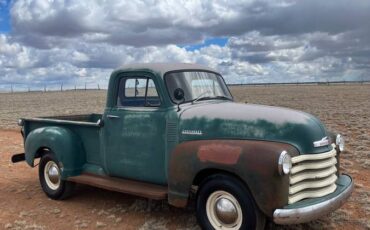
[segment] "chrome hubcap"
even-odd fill
[[[219,220],[223,223],[227,225],[234,224],[238,216],[238,214],[235,206],[229,199],[225,198],[221,198],[216,201],[215,210],[216,215]]]
[[[45,181],[49,188],[53,190],[57,190],[59,188],[61,179],[60,178],[60,170],[58,166],[55,162],[51,161],[50,161],[46,163],[44,170],[44,175]]]
[[[54,165],[50,167],[48,171],[48,175],[51,182],[53,183],[57,183],[59,179],[59,173],[57,167],[55,167]]]
[[[236,198],[231,194],[227,192],[223,191],[215,191],[208,197],[206,205],[206,211],[208,219],[214,229],[219,230],[233,230],[240,229],[243,221],[242,210],[240,205]]]

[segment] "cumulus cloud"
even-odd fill
[[[350,80],[370,80],[369,70],[370,66],[370,2],[366,1],[334,0],[324,1],[315,0],[305,1],[286,0],[270,1],[237,0],[233,1],[169,1],[141,0],[123,1],[115,0],[107,2],[95,0],[87,1],[69,1],[55,0],[45,1],[19,0],[13,2],[10,7],[12,30],[7,34],[0,34],[0,83],[7,83],[48,84],[61,82],[74,84],[78,82],[95,82],[106,83],[110,71],[126,63],[137,62],[195,62],[215,68],[221,72],[229,83],[256,82]],[[194,50],[183,48],[202,43],[206,38],[225,37],[229,39],[225,46],[215,44]]]

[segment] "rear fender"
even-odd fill
[[[66,128],[54,126],[47,127],[38,128],[29,133],[26,139],[25,144],[25,158],[27,163],[32,167],[34,167],[34,160],[38,153],[44,149],[48,149],[52,151],[57,159],[61,163],[62,173],[62,178],[66,178],[70,176],[74,176],[78,175],[82,172],[82,168],[86,161],[85,156],[86,155],[81,141],[78,135]]]

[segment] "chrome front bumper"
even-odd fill
[[[339,181],[338,188],[338,193],[334,192],[335,195],[333,197],[331,194],[327,196],[327,199],[320,202],[309,205],[304,205],[295,207],[295,205],[289,205],[283,209],[276,209],[273,214],[273,220],[276,224],[280,224],[284,225],[289,224],[295,224],[307,222],[312,220],[317,219],[339,208],[350,196],[352,192],[354,186],[353,181],[351,177],[347,175],[341,175],[343,183],[341,184]]]

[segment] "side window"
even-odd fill
[[[159,100],[159,97],[154,83],[152,79],[148,79],[147,97],[148,97],[153,99],[157,97]]]
[[[124,96],[128,98],[135,97],[145,97],[146,85],[147,79],[144,79],[130,78],[125,80],[125,85]]]
[[[117,106],[120,107],[124,106],[145,107],[156,107],[160,105],[160,99],[157,92],[155,85],[152,79],[145,77],[127,77],[121,79],[119,84],[119,88],[117,100]]]

